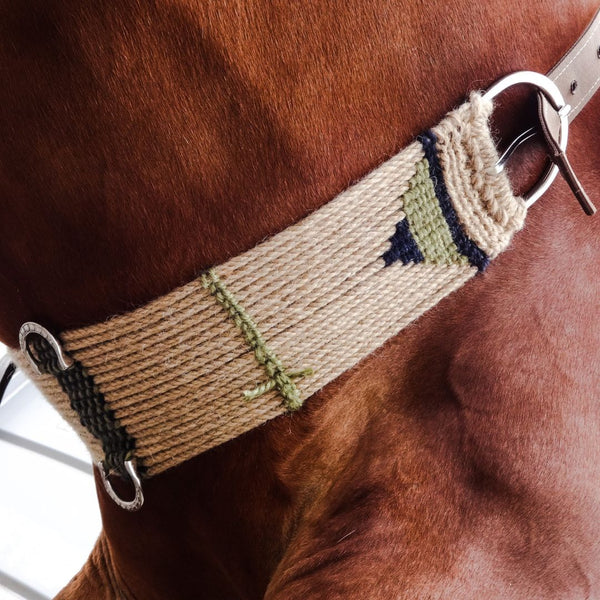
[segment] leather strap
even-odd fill
[[[600,87],[600,9],[578,40],[548,74],[560,90],[565,100],[571,107],[568,118],[571,123]],[[561,173],[573,192],[586,214],[593,215],[596,210],[577,177],[565,153],[559,147],[560,118],[543,94],[538,93],[538,112],[543,134],[551,151],[550,158],[559,168]]]
[[[581,36],[565,55],[547,74],[558,87],[566,101],[571,105],[571,110],[568,116],[570,123],[577,116],[600,86],[600,9]],[[558,116],[544,96],[540,95],[540,118],[554,138],[557,138],[560,125]]]
[[[548,74],[561,91],[566,101],[572,107],[568,117],[571,122],[584,107],[600,86],[600,9],[591,22],[578,40]],[[544,105],[544,110],[548,123],[552,117],[556,121],[555,112],[546,101]],[[552,128],[553,133],[558,130]]]

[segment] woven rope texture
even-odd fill
[[[311,395],[357,363],[478,272],[507,247],[514,233],[522,227],[526,211],[522,200],[513,196],[505,175],[495,173],[497,157],[487,122],[493,106],[474,93],[469,101],[447,116],[441,123],[310,216],[254,248],[203,274],[200,278],[136,310],[89,327],[63,332],[60,337],[66,351],[80,364],[85,382],[96,387],[116,426],[124,431],[123,443],[147,475],[154,475],[299,406]],[[49,398],[81,432],[96,458],[104,458],[110,441],[105,430],[81,416],[82,406],[73,402],[69,386],[52,375],[35,376],[22,357],[14,356]]]

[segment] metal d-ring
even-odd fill
[[[98,462],[98,467],[105,490],[109,496],[119,507],[132,512],[140,509],[144,502],[144,498],[141,481],[134,464],[132,460],[125,460],[124,467],[134,487],[135,494],[133,499],[129,501],[124,500],[117,495],[110,482],[103,461]]]
[[[30,334],[37,334],[46,340],[55,352],[60,369],[64,371],[73,365],[73,361],[69,356],[65,354],[59,342],[47,329],[35,322],[25,322],[21,327],[19,333],[19,342],[21,351],[28,359],[36,373],[42,375],[38,363],[28,347],[27,338]]]
[[[530,84],[539,90],[558,114],[560,121],[560,127],[557,141],[560,149],[565,153],[567,148],[569,123],[568,117],[571,107],[566,102],[556,84],[546,76],[532,71],[517,71],[495,82],[483,95],[483,99],[492,100],[498,95],[510,87],[520,84]],[[559,172],[557,164],[551,163],[541,177],[539,181],[524,197],[526,206],[530,207],[547,191]],[[496,166],[498,171],[502,170],[506,158],[498,161]],[[510,147],[515,147],[513,142]]]

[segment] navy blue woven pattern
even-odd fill
[[[433,131],[429,130],[417,138],[422,145],[429,164],[430,174],[441,209],[450,230],[453,239],[459,252],[469,260],[470,264],[477,267],[479,271],[484,271],[489,263],[489,258],[463,231],[447,190],[444,179],[443,172],[438,158],[436,145],[437,139]]]
[[[424,261],[423,255],[419,249],[415,240],[410,230],[407,219],[404,219],[396,224],[396,230],[393,236],[389,238],[391,245],[389,249],[382,255],[385,262],[386,267],[399,260],[405,265],[411,262],[418,263]]]
[[[30,336],[28,343],[34,354],[39,368],[42,372],[52,374],[70,399],[71,408],[78,414],[81,424],[96,438],[101,441],[105,455],[104,460],[106,468],[113,472],[117,472],[124,478],[128,477],[124,468],[124,462],[132,458],[135,450],[135,440],[120,424],[114,413],[108,406],[102,393],[98,388],[93,378],[79,361],[74,361],[72,366],[65,370],[59,366],[56,353],[47,340],[36,334]],[[144,468],[138,467],[143,472]]]

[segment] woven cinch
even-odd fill
[[[40,338],[36,353],[48,373],[36,376],[19,352],[12,357],[25,369],[47,397],[84,437],[94,457],[117,469],[125,458],[133,458],[144,476],[155,475],[217,445],[227,441],[287,411],[296,410],[311,395],[358,362],[476,274],[509,245],[512,235],[522,227],[526,213],[523,200],[513,196],[506,176],[493,168],[498,158],[487,122],[493,106],[475,92],[466,103],[447,116],[441,123],[317,211],[254,248],[205,273],[192,282],[129,313],[57,336],[75,363],[67,372],[58,372]]]

